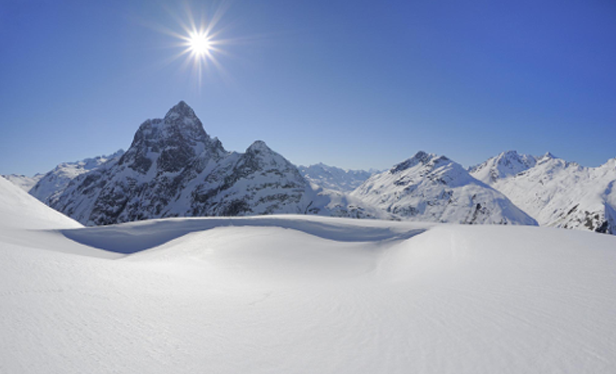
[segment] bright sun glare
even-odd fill
[[[188,43],[190,49],[192,53],[198,57],[205,57],[210,54],[211,46],[210,40],[206,33],[202,32],[194,32],[190,34]]]
[[[186,2],[183,7],[185,15],[177,13],[172,9],[168,9],[169,15],[177,21],[180,30],[173,29],[163,26],[157,26],[156,30],[171,36],[175,39],[171,46],[180,50],[166,61],[170,63],[178,59],[183,59],[182,70],[190,70],[195,82],[201,87],[203,79],[203,74],[214,70],[223,76],[226,76],[224,68],[218,61],[218,56],[229,54],[223,49],[224,45],[230,43],[233,39],[220,39],[224,29],[219,23],[223,17],[227,7],[221,5],[207,12],[203,8],[199,11],[191,9]]]

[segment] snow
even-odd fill
[[[515,204],[538,221],[540,225],[545,226],[589,230],[593,231],[598,230],[607,222],[606,232],[616,234],[616,217],[612,213],[616,207],[616,193],[612,188],[616,180],[616,160],[609,160],[604,165],[594,168],[585,167],[558,158],[548,153],[536,159],[536,164],[517,174],[508,174],[491,180],[491,185],[505,195]],[[483,170],[479,169],[474,175],[481,174]],[[490,160],[503,158],[499,156]]]
[[[373,175],[350,195],[383,210],[410,220],[429,222],[441,222],[479,224],[513,224],[536,225],[536,221],[523,212],[501,193],[473,177],[460,165],[443,156],[418,152],[415,156],[395,166],[388,171]]]
[[[40,176],[37,181],[28,191],[35,197],[46,204],[51,205],[68,186],[71,181],[81,175],[93,170],[95,170],[109,162],[117,162],[124,152],[121,148],[113,154],[94,157],[74,162],[65,162],[58,165],[52,170],[45,174]]]
[[[375,172],[360,170],[346,170],[320,163],[306,167],[307,166],[298,166],[298,169],[303,176],[310,182],[327,189],[344,192],[350,192],[358,187]]]
[[[487,184],[492,184],[498,180],[503,179],[518,174],[535,166],[537,162],[537,157],[531,155],[519,154],[515,151],[507,151],[489,159],[485,162],[469,169],[469,173],[475,178]],[[552,155],[548,153],[543,157]]]
[[[3,229],[12,228],[35,229],[83,227],[79,223],[48,207],[6,179],[0,176],[0,224]]]
[[[3,175],[1,176],[13,183],[23,190],[29,192],[32,188],[44,175],[39,173],[31,177],[23,175],[9,174],[11,175]]]
[[[54,212],[0,177],[0,332],[0,373],[170,373],[410,373],[614,373],[616,366],[616,237],[586,232],[522,226],[480,226],[346,219],[312,216],[283,216],[224,218],[174,218],[88,228]]]

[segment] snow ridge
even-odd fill
[[[587,230],[612,234],[616,234],[616,221],[614,212],[616,208],[616,194],[613,190],[613,186],[616,180],[616,159],[609,160],[605,164],[595,168],[583,167],[576,163],[566,161],[556,157],[549,152],[544,155],[536,158],[535,164],[516,174],[511,173],[493,174],[497,178],[490,178],[490,184],[505,195],[518,206],[537,220],[540,225],[563,228]],[[485,176],[485,169],[478,168],[471,171],[474,176]],[[502,158],[503,154],[486,161]]]
[[[410,220],[434,222],[450,222],[472,224],[513,224],[536,225],[536,221],[518,208],[501,193],[473,177],[460,165],[445,157],[420,151],[413,157],[396,165],[391,170],[372,176],[350,195],[391,213]]]

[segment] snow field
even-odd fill
[[[522,226],[469,226],[294,216],[164,219],[93,228],[80,228],[58,216],[55,229],[44,226],[54,222],[33,217],[26,223],[18,210],[9,210],[0,199],[0,332],[0,372],[5,373],[204,373],[365,373],[614,373],[616,363],[616,237],[586,232]],[[47,208],[33,199],[20,201],[30,209]],[[8,221],[24,223],[8,227]]]

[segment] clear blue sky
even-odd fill
[[[468,167],[509,148],[532,154],[552,153],[583,165],[596,166],[616,156],[616,4],[613,0],[547,1],[397,1],[275,0],[185,3],[196,14],[214,9],[227,9],[218,24],[219,39],[231,40],[216,57],[223,70],[209,66],[200,83],[181,58],[170,63],[168,59],[182,50],[175,38],[162,32],[164,27],[182,34],[181,22],[188,22],[182,2],[124,1],[2,0],[0,6],[0,174],[46,172],[60,162],[109,153],[129,146],[135,131],[146,118],[160,118],[181,99],[193,107],[210,135],[219,137],[228,150],[242,151],[258,138],[296,164],[325,163],[347,168],[386,168],[413,155],[418,150],[444,154]]]

